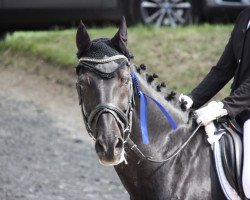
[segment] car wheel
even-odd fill
[[[153,25],[157,27],[162,26],[169,26],[174,27],[178,25],[184,25],[189,23],[192,22],[191,7],[192,7],[190,1],[186,0],[138,0],[133,4],[137,4],[137,10],[140,15],[141,21],[145,24],[149,24]]]

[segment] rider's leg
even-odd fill
[[[244,155],[243,170],[243,174],[242,181],[244,192],[247,198],[250,199],[250,119],[248,119],[244,124],[243,129],[243,133],[244,133],[243,137],[244,143]]]

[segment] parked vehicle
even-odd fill
[[[197,21],[218,21],[218,20],[230,22],[229,21],[235,20],[239,13],[244,9],[250,6],[250,0],[200,0],[192,0],[193,8],[193,18]]]
[[[141,0],[139,4],[140,4],[141,9],[140,13],[141,19],[144,23],[154,24],[157,26],[165,25],[172,26],[187,24],[193,22],[213,21],[217,20],[224,21],[230,21],[235,19],[241,10],[242,10],[250,5],[250,0]]]
[[[198,22],[206,20],[211,20],[218,17],[222,17],[226,19],[234,19],[239,12],[244,8],[250,5],[250,0],[69,0],[0,0],[0,34],[4,35],[5,31],[11,31],[23,29],[41,29],[58,25],[69,25],[76,22],[78,23],[80,19],[87,21],[111,21],[115,22],[120,20],[124,14],[130,24],[135,23],[142,22],[146,24],[153,24],[156,26],[163,26],[161,25],[173,26],[187,24],[193,22]]]

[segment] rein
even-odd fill
[[[163,163],[167,162],[176,156],[183,150],[193,137],[194,137],[201,126],[202,124],[200,123],[195,129],[192,133],[190,137],[177,149],[174,153],[165,159],[159,160],[154,159],[152,156],[145,156],[142,152],[133,141],[129,138],[127,141],[131,149],[140,159],[137,164],[140,164],[143,160],[155,163]]]
[[[137,146],[130,138],[132,127],[132,123],[133,109],[135,105],[134,96],[134,88],[135,86],[138,95],[141,100],[140,101],[141,112],[146,113],[146,99],[147,97],[154,101],[154,102],[160,109],[164,115],[168,120],[170,124],[175,131],[176,125],[169,114],[166,111],[161,104],[151,97],[147,95],[140,91],[138,82],[136,76],[134,72],[131,73],[130,90],[130,96],[127,109],[125,113],[118,107],[111,103],[99,104],[91,111],[89,115],[87,113],[82,100],[82,92],[81,87],[77,85],[77,89],[79,97],[79,105],[80,103],[83,118],[87,131],[91,138],[95,141],[97,136],[95,132],[95,128],[99,118],[103,113],[108,113],[112,114],[115,119],[120,126],[122,130],[124,142],[122,143],[126,143],[130,148],[140,159],[138,164],[143,160],[156,163],[164,163],[170,160],[179,154],[186,146],[195,135],[201,126],[201,124],[198,125],[187,140],[171,155],[165,159],[161,160],[157,160],[150,156],[145,156],[141,150]],[[82,61],[92,63],[96,63],[100,64],[122,59],[126,61],[130,65],[128,59],[123,55],[117,55],[106,58],[102,59],[97,59],[85,57],[79,59],[80,63]],[[147,126],[146,122],[147,116],[145,115],[141,121],[144,121],[141,123],[142,135],[145,130],[147,135]],[[94,131],[92,128],[90,127],[94,127]],[[133,83],[134,83],[134,87],[133,88]]]

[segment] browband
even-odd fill
[[[101,59],[97,59],[88,57],[83,57],[79,59],[79,63],[77,67],[83,67],[95,73],[103,78],[107,78],[109,79],[114,77],[114,73],[121,67],[124,66],[124,63],[129,63],[128,59],[126,56],[122,55],[116,55],[114,56],[113,56]]]
[[[117,55],[113,56],[101,59],[97,59],[88,57],[83,57],[79,59],[79,62],[83,61],[87,62],[96,63],[105,63],[121,59],[125,59],[128,63],[128,58],[126,56],[122,55]]]

